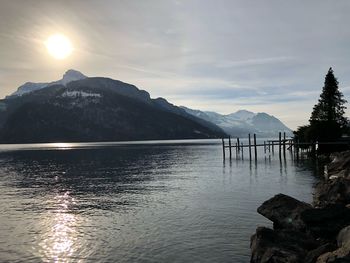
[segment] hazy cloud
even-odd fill
[[[0,92],[2,97],[14,91],[18,86],[27,81],[48,81],[59,79],[65,70],[73,68],[91,76],[107,76],[134,84],[150,92],[153,97],[163,96],[173,103],[206,110],[214,110],[227,113],[243,108],[256,111],[265,111],[280,118],[293,128],[304,123],[308,119],[313,105],[317,100],[322,88],[325,75],[329,67],[333,67],[346,96],[350,96],[350,55],[349,51],[350,35],[348,28],[350,21],[350,2],[346,0],[328,1],[324,0],[296,1],[269,0],[265,1],[227,0],[210,1],[196,0],[151,0],[147,1],[129,0],[106,0],[102,1],[86,0],[58,0],[54,1],[40,0],[0,0]],[[67,35],[72,41],[76,50],[70,58],[64,61],[55,61],[47,55],[43,42],[49,35],[58,32]]]

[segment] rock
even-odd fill
[[[257,211],[262,215],[274,222],[274,228],[278,229],[281,228],[290,228],[294,229],[303,230],[305,227],[304,221],[300,220],[300,216],[301,212],[306,211],[304,210],[312,209],[311,205],[305,203],[286,195],[282,194],[279,194],[266,201],[259,207]]]
[[[342,204],[346,205],[346,204],[350,203],[350,180],[345,178],[339,178],[318,183],[315,189],[314,200],[314,206],[324,207],[326,205],[331,203],[336,204]]]
[[[337,243],[338,247],[341,247],[347,244],[348,243],[350,243],[350,225],[348,226],[343,228],[339,233],[337,237]]]
[[[331,163],[327,165],[327,171],[328,177],[335,175],[342,177],[349,177],[350,173],[350,151],[346,151],[342,152],[336,153],[331,154],[330,158],[333,159]]]
[[[279,194],[264,202],[258,209],[258,213],[271,220],[274,224],[274,230],[262,227],[258,228],[255,235],[251,237],[252,263],[264,262],[269,263],[292,263],[296,262],[309,263],[337,263],[346,262],[350,263],[350,151],[332,155],[333,161],[325,169],[326,180],[319,183],[316,187],[314,197],[314,203],[315,207],[285,195]]]
[[[349,225],[350,219],[350,209],[349,209],[342,205],[337,205],[333,204],[327,206],[323,208],[319,208],[309,209],[302,212],[300,217],[308,229],[314,236],[329,240],[334,240],[341,229]]]
[[[336,249],[336,247],[335,245],[330,243],[327,243],[323,245],[319,247],[318,247],[315,249],[308,252],[305,258],[305,263],[312,263],[316,262],[316,261],[321,255],[334,250]]]
[[[343,246],[334,251],[325,253],[319,257],[318,258],[316,262],[319,263],[341,263],[345,262],[349,263],[350,261],[350,243],[345,243],[347,244]]]
[[[319,245],[317,241],[311,237],[303,233],[292,230],[273,230],[268,228],[262,227],[257,227],[256,234],[252,236],[251,241],[251,251],[252,249],[251,263],[278,262],[295,263],[299,262],[303,262],[308,250],[315,249]]]

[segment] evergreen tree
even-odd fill
[[[347,120],[344,116],[346,107],[344,105],[347,101],[343,98],[343,94],[339,90],[338,86],[338,82],[334,75],[332,68],[330,68],[325,78],[324,86],[318,102],[314,107],[311,115],[310,122],[311,125],[316,122],[326,122],[331,124],[337,124],[340,128],[344,128],[347,124]]]
[[[346,107],[344,104],[347,102],[344,98],[338,87],[338,82],[331,67],[325,78],[324,86],[318,102],[314,107],[309,121],[309,125],[299,127],[294,133],[295,139],[301,142],[316,142],[314,141],[324,142],[333,141],[338,139],[348,130],[348,119],[344,116]],[[319,150],[321,152],[329,152],[339,150],[341,147],[329,145],[320,145]]]

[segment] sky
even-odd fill
[[[313,106],[318,100],[328,68],[333,67],[341,91],[350,101],[350,0],[327,1],[323,0],[271,0],[261,1],[239,0],[103,0],[0,0],[0,98],[10,94],[25,82],[46,82],[60,79],[67,69],[76,69],[88,76],[104,76],[130,83],[148,91],[152,97],[163,97],[172,103],[198,109],[228,114],[241,109],[272,114],[293,129],[308,122]],[[74,47],[72,55],[63,60],[57,60],[48,54],[44,44],[48,37],[58,33],[62,34],[70,39]]]

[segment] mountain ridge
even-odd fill
[[[152,99],[147,91],[141,90],[135,86],[121,81],[100,77],[82,77],[78,75],[79,80],[71,79],[65,83],[63,81],[53,82],[46,86],[17,95],[11,96],[0,101],[0,143],[7,143],[82,141],[150,140],[165,139],[182,139],[217,138],[226,136],[222,129],[213,124],[193,116],[162,98]]]
[[[276,137],[279,131],[285,131],[288,135],[292,134],[291,130],[275,117],[266,113],[256,113],[246,110],[241,110],[228,114],[220,114],[215,112],[195,110],[183,106],[179,107],[169,102],[164,98],[152,98],[148,92],[128,83],[104,77],[88,77],[77,70],[68,70],[60,80],[47,83],[38,83],[28,82],[21,86],[11,95],[0,101],[0,141],[9,141],[17,129],[21,130],[21,124],[26,123],[27,129],[33,125],[25,121],[24,116],[28,118],[40,128],[40,118],[44,119],[53,126],[58,125],[61,130],[68,140],[92,140],[159,139],[170,138],[174,139],[193,138],[206,138],[221,137],[228,135],[239,137],[245,136],[249,133],[255,133],[261,137]],[[83,119],[82,127],[76,127],[75,137],[68,134],[67,129],[49,118],[43,113],[37,111],[38,107],[50,114],[69,126],[73,127]],[[162,116],[161,122],[167,123],[168,127],[158,126],[157,120],[145,115],[140,109],[152,114]],[[113,136],[111,131],[106,131],[113,126],[122,130],[129,126],[129,136],[126,131],[119,136]],[[70,111],[74,110],[80,112],[80,115],[76,115],[69,125],[62,117],[72,119],[66,110]],[[134,124],[134,120],[144,124],[147,130],[144,134],[131,130],[143,128]],[[58,136],[56,132],[46,127],[47,132],[56,136],[54,141],[66,139]],[[184,125],[184,130],[169,122],[169,118],[177,121],[179,125]],[[107,129],[99,134],[94,130],[99,128],[96,123]],[[33,138],[27,133],[27,141],[38,141],[40,138]],[[129,120],[125,117],[128,113],[132,116],[135,112],[135,117]],[[118,124],[118,118],[124,122],[125,128]],[[122,101],[127,101],[136,108],[129,107]],[[88,112],[97,119],[85,117]],[[151,126],[159,128],[159,135]],[[20,142],[20,134],[13,140]],[[103,119],[106,123],[100,123],[99,118]],[[110,117],[112,125],[107,125]],[[108,99],[114,98],[114,104]],[[42,138],[51,139],[41,134]],[[100,117],[96,115],[96,111],[100,113]],[[142,122],[146,118],[149,122]],[[123,112],[124,116],[117,114]],[[112,115],[108,110],[115,113]],[[29,117],[27,112],[32,113]],[[85,133],[87,128],[90,132]],[[34,127],[32,132],[36,133]],[[89,110],[93,108],[95,112]],[[167,129],[169,134],[165,133]]]
[[[276,137],[278,134],[278,132],[286,132],[288,136],[292,136],[292,130],[285,125],[278,119],[272,115],[263,112],[257,113],[245,110],[239,110],[233,113],[227,114],[220,114],[215,112],[209,111],[203,111],[191,109],[184,106],[179,106],[183,109],[188,113],[213,123],[220,127],[228,134],[232,136],[239,137],[246,137],[249,133],[253,134],[254,133],[261,137]]]
[[[62,77],[62,79],[56,81],[50,82],[37,83],[33,82],[27,82],[22,85],[13,93],[6,97],[9,98],[19,96],[38,90],[49,87],[55,85],[60,84],[64,85],[64,86],[73,81],[79,80],[87,78],[87,76],[76,70],[70,69],[66,71]]]

